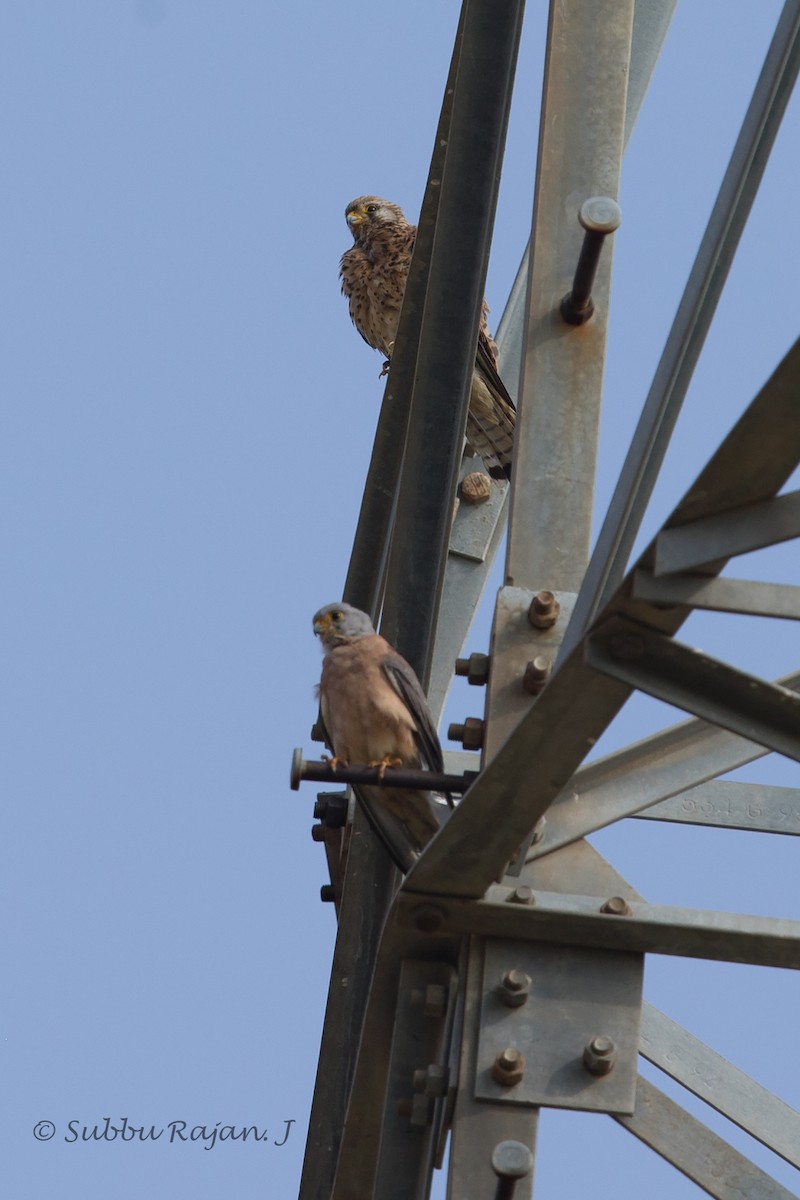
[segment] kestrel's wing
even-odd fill
[[[444,770],[443,756],[438,736],[428,706],[426,698],[417,678],[409,664],[396,652],[392,652],[386,656],[383,666],[387,679],[400,696],[412,715],[415,727],[414,738],[418,746],[422,760],[429,770],[440,773]]]

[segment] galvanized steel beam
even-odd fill
[[[581,643],[557,669],[547,686],[466,795],[447,824],[404,880],[405,890],[466,896],[479,896],[500,873],[526,835],[571,778],[577,767],[628,697],[633,685],[603,676],[585,662]],[[772,496],[784,485],[800,460],[800,341],[796,343],[734,427],[668,521],[668,528]],[[690,611],[683,606],[667,609],[631,598],[627,581],[609,604],[605,617],[622,614],[657,632],[675,634]],[[652,568],[652,544],[637,564],[644,569]],[[743,475],[740,463],[749,456],[749,471]]]
[[[467,0],[452,109],[422,322],[420,327],[410,418],[415,436],[407,442],[399,491],[381,631],[415,669],[423,685],[427,684],[447,553],[453,503],[460,464],[493,222],[524,6],[523,0],[513,0],[499,7],[488,0]]]
[[[800,1114],[653,1006],[647,1003],[643,1006],[640,1036],[640,1054],[792,1165],[800,1169]]]
[[[752,741],[698,720],[691,720],[671,727],[580,768],[549,809],[542,839],[529,850],[530,859],[548,854],[622,818],[631,816],[680,794],[692,795],[689,789],[764,756],[766,749]],[[800,672],[778,681],[785,687],[800,690]]]
[[[715,780],[677,794],[646,809],[631,815],[635,818],[754,832],[800,836],[800,788]]]
[[[681,301],[590,562],[561,654],[566,658],[619,585],[710,324],[800,67],[800,0],[787,0],[781,15]]]
[[[663,604],[683,604],[693,608],[783,619],[800,620],[800,586],[785,585],[727,578],[712,579],[700,574],[673,574],[659,577],[644,571],[635,571],[633,579],[633,597]]]
[[[796,760],[800,761],[800,694],[749,675],[669,637],[621,617],[613,617],[596,628],[585,641],[586,663],[598,670],[637,689]]]
[[[430,903],[403,891],[399,895],[398,919],[404,928],[440,933],[466,933],[619,951],[627,951],[800,969],[800,921],[648,904],[614,896],[602,899],[597,896],[563,894],[536,890],[533,897],[522,903],[515,888],[493,884],[482,899],[469,901],[441,896]]]
[[[640,1077],[637,1089],[637,1107],[634,1116],[616,1116],[617,1121],[716,1200],[797,1200],[796,1196],[753,1164],[750,1160],[689,1114],[647,1080]]]
[[[658,577],[703,566],[718,559],[726,559],[800,536],[800,492],[795,492],[663,530],[656,541],[653,575]]]

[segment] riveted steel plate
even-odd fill
[[[640,954],[545,945],[514,940],[494,939],[486,941],[480,1033],[475,1085],[476,1099],[622,1114],[634,1112],[644,958]],[[604,1076],[592,1075],[583,1064],[583,1048],[596,1035],[610,1036],[617,1052],[612,1070]],[[509,1046],[523,1053],[527,1064],[521,1082],[509,1087],[495,1081],[491,1072],[496,1056]],[[516,967],[532,978],[528,999],[522,1006],[508,1008],[497,992],[505,972]]]

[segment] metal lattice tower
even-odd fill
[[[459,477],[473,468],[460,451],[523,8],[522,1],[464,0],[410,275],[344,597],[382,619],[381,630],[426,681],[434,715],[440,714],[454,667],[507,522],[506,579],[496,606],[489,662],[473,662],[474,681],[487,684],[480,773],[449,821],[415,863],[394,848],[407,873],[400,875],[361,808],[334,801],[320,808],[339,925],[300,1200],[424,1200],[450,1134],[448,1196],[455,1200],[531,1197],[538,1114],[542,1105],[608,1114],[718,1200],[789,1197],[791,1193],[637,1072],[640,1054],[800,1169],[800,1116],[641,997],[646,953],[800,969],[800,922],[648,904],[584,838],[628,815],[673,820],[686,794],[708,798],[703,824],[774,829],[785,789],[719,783],[718,777],[771,751],[800,760],[800,673],[771,683],[707,656],[677,639],[682,624],[695,608],[800,619],[800,588],[721,576],[729,558],[800,535],[800,492],[781,493],[800,461],[800,341],[785,357],[637,562],[627,562],[800,65],[800,0],[785,4],[593,553],[589,549],[615,215],[621,160],[676,0],[560,0],[550,3],[532,241],[498,330],[501,372],[519,408],[513,480],[480,509],[463,503],[451,519]],[[636,689],[686,711],[691,719],[584,766],[595,742]],[[713,800],[723,785],[759,799],[758,816],[718,818]],[[452,754],[447,769],[463,769],[470,756]]]

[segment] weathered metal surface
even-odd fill
[[[640,1051],[643,1056],[703,1100],[794,1166],[800,1169],[800,1114],[653,1006],[646,1003],[643,1008],[640,1036]]]
[[[795,0],[787,0],[779,20],[662,355],[589,564],[563,650],[564,657],[570,653],[620,583],[673,430],[751,208],[800,67],[800,7]]]
[[[580,768],[549,810],[542,840],[530,848],[529,858],[543,856],[623,817],[634,815],[642,810],[761,757],[768,753],[763,746],[698,720],[690,720],[671,727]],[[783,687],[800,688],[799,672],[779,680]]]
[[[608,1112],[633,1112],[638,1064],[639,1026],[644,959],[642,955],[563,947],[493,938],[486,942],[476,1084],[476,1096],[501,1102]],[[498,1053],[508,1046],[517,1047],[525,1056],[526,1068],[521,1081],[512,1087],[504,1087],[493,1078],[491,1067]],[[611,1037],[617,1051],[613,1069],[603,1077],[592,1074],[583,1063],[584,1047],[597,1035]],[[503,977],[510,970],[522,971],[531,978],[526,1001],[512,1008],[500,996]]]
[[[406,928],[419,928],[423,909],[426,919],[437,913],[437,929],[448,933],[473,932],[488,936],[642,953],[651,953],[800,969],[800,921],[649,904],[636,900],[625,900],[631,914],[618,916],[604,907],[612,896],[603,901],[595,896],[561,894],[536,890],[531,903],[525,905],[513,902],[514,889],[503,885],[492,885],[483,899],[470,901],[439,898],[421,906],[419,899],[401,891],[398,917]]]
[[[440,1095],[428,1094],[439,1089],[426,1088],[415,1075],[434,1064],[443,1064],[447,1057],[455,1000],[457,976],[449,965],[432,962],[406,961],[401,968],[382,1125],[382,1135],[375,1190],[380,1200],[423,1200],[428,1195],[436,1148],[437,1115],[441,1110],[447,1090],[446,1083]],[[429,989],[437,989],[445,999],[441,1011],[430,1011],[424,1000]]]
[[[615,617],[600,625],[587,639],[585,645],[586,660],[594,668],[668,703],[758,742],[768,748],[800,761],[800,695],[793,691],[751,676],[662,634],[620,617]]]
[[[729,558],[800,536],[800,491],[737,507],[729,511],[663,530],[656,540],[653,573],[655,577],[690,570],[722,558]]]
[[[757,1167],[747,1158],[693,1117],[643,1077],[639,1079],[636,1113],[632,1116],[617,1116],[616,1120],[710,1195],[718,1200],[797,1200],[796,1196]]]
[[[663,604],[684,604],[693,608],[795,620],[800,620],[800,587],[796,586],[726,578],[709,578],[699,574],[674,574],[657,577],[645,571],[636,570],[633,580],[633,597]]]
[[[634,815],[638,818],[757,832],[800,835],[800,789],[785,787],[744,783],[725,780],[706,783],[678,794]]]

